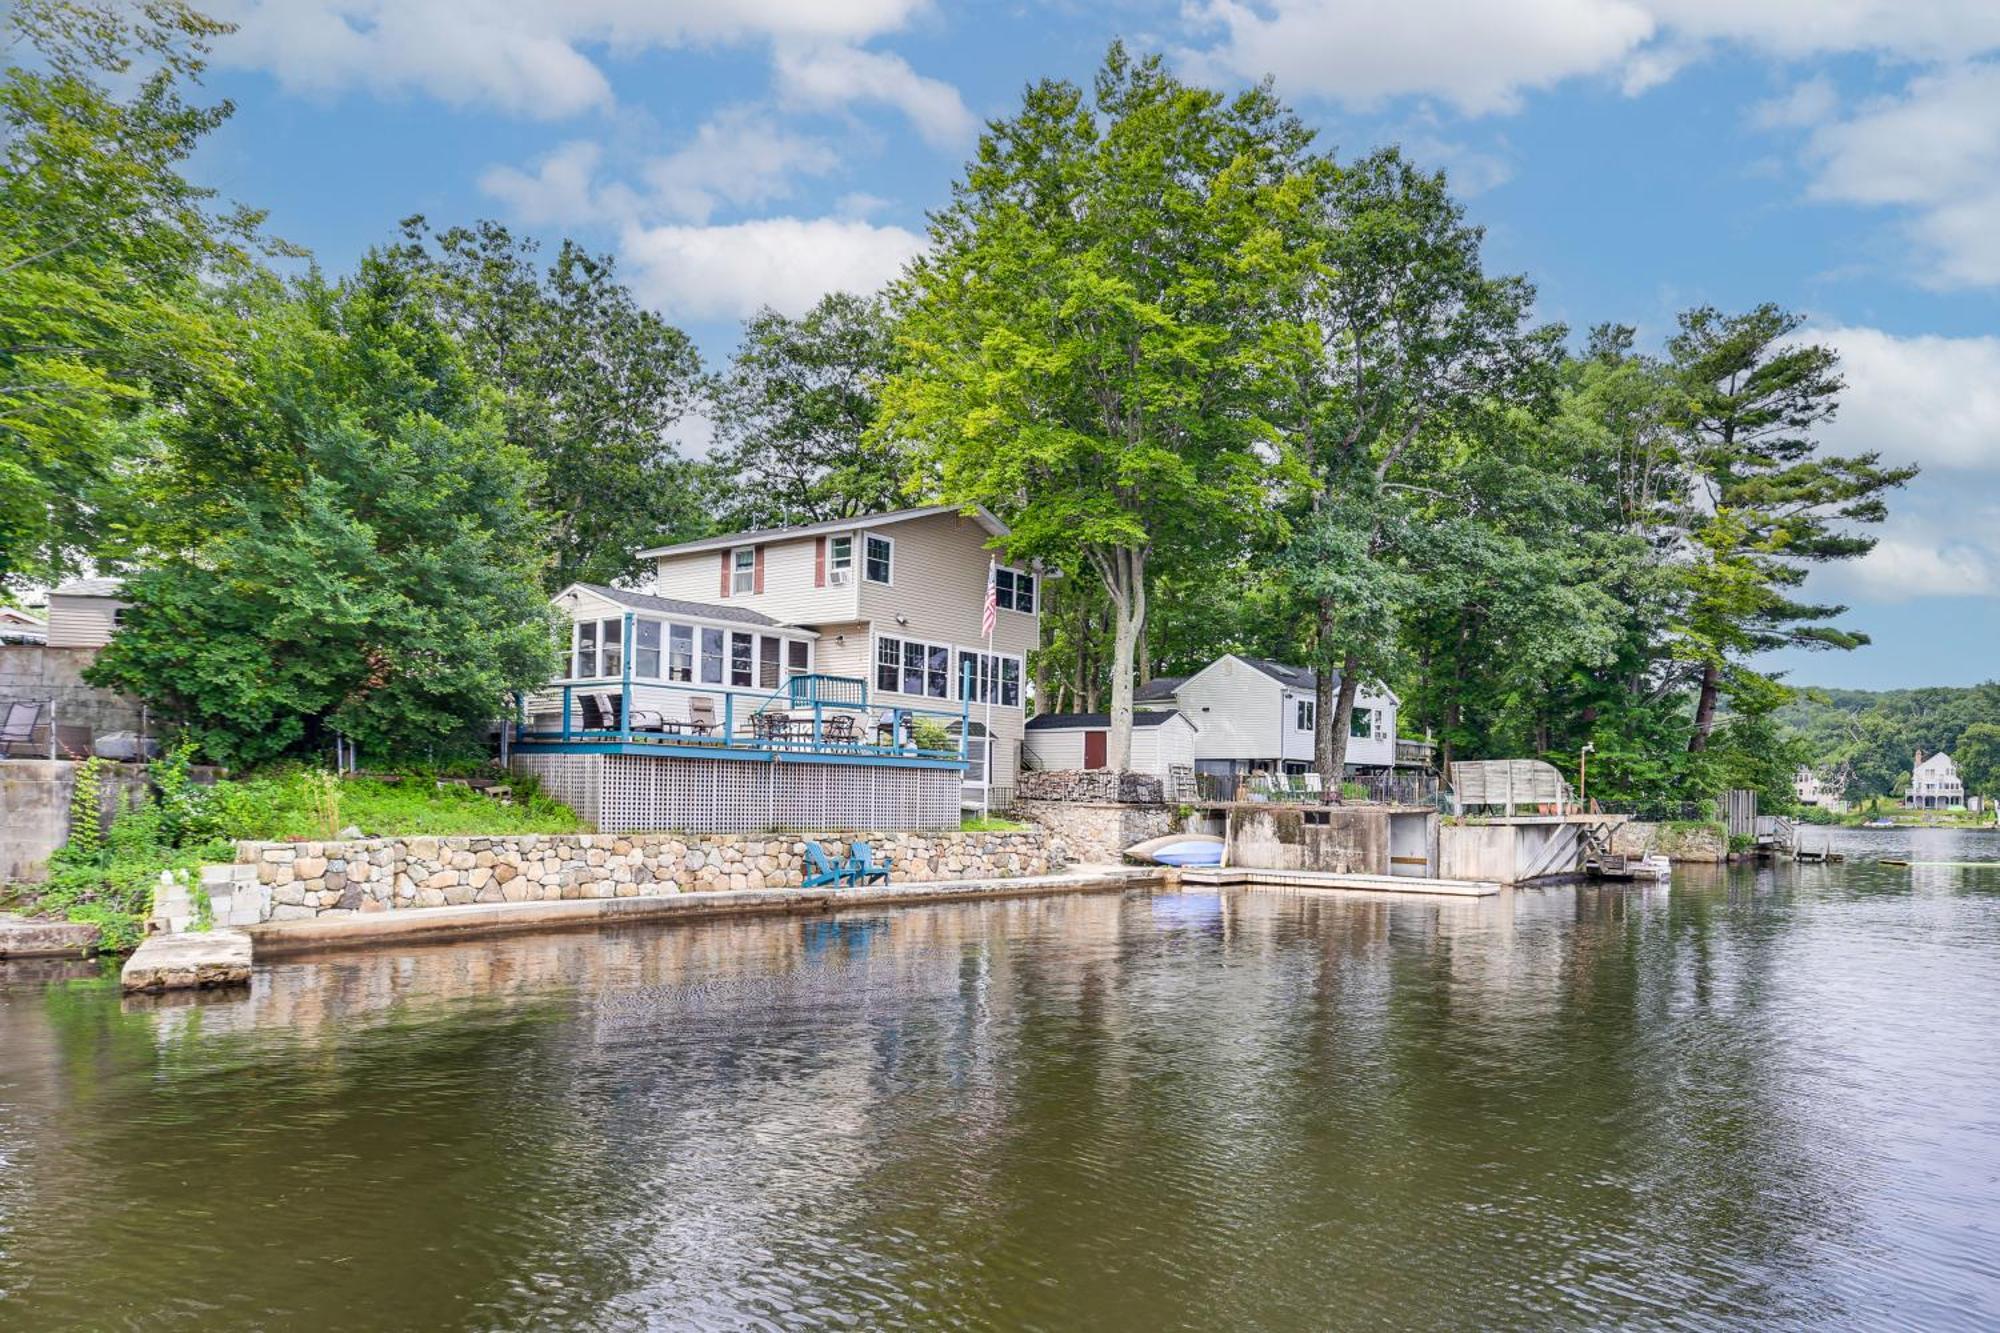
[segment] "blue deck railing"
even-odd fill
[[[526,700],[518,700],[512,744],[522,750],[600,750],[609,745],[744,758],[823,756],[854,760],[967,762],[971,689],[961,689],[962,702],[956,710],[893,706],[871,711],[867,680],[816,674],[794,676],[776,691],[684,682],[633,680],[628,672],[616,677],[559,680],[540,693],[532,714]],[[956,731],[943,746],[918,721],[933,721]]]

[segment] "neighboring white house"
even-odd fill
[[[1795,797],[1802,806],[1830,806],[1837,798],[1808,766],[1800,765],[1795,774]]]
[[[793,527],[723,535],[643,550],[657,571],[650,587],[635,592],[578,584],[556,595],[571,624],[569,681],[618,677],[629,670],[637,707],[683,719],[691,700],[704,697],[742,722],[753,708],[803,674],[865,682],[868,712],[902,709],[948,731],[954,743],[968,730],[966,800],[1007,801],[1018,770],[1027,696],[1026,656],[1040,644],[1040,569],[1008,563],[1003,547],[1009,529],[986,510],[940,505]],[[990,564],[997,558],[995,630],[989,651],[981,625]],[[630,643],[623,642],[626,615],[631,615]]]
[[[1312,669],[1230,654],[1189,676],[1154,679],[1135,691],[1137,709],[1179,709],[1195,726],[1194,754],[1198,771],[1231,784],[1249,771],[1305,772],[1313,767],[1316,718],[1316,674]],[[1393,769],[1400,760],[1396,733],[1399,699],[1381,685],[1363,685],[1356,695],[1347,754],[1348,774]],[[1422,747],[1406,745],[1401,756],[1404,767],[1428,767],[1428,756]]]
[[[1110,718],[1107,714],[1042,714],[1027,722],[1023,752],[1028,767],[1049,770],[1103,769],[1107,766]],[[1175,766],[1193,770],[1198,729],[1178,710],[1135,711],[1131,747],[1130,769],[1170,781]]]
[[[31,645],[45,645],[47,627],[44,620],[21,608],[0,606],[0,643],[15,643]]]
[[[46,645],[51,648],[101,648],[109,643],[117,628],[119,615],[128,605],[121,598],[122,585],[120,580],[108,578],[74,579],[57,587],[49,593]]]
[[[1942,752],[1926,757],[1920,749],[1916,754],[1911,781],[1904,803],[1911,808],[1940,809],[1962,806],[1966,803],[1963,784],[1951,756]]]

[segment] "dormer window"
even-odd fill
[[[756,551],[754,547],[740,547],[733,550],[731,566],[732,576],[731,587],[732,595],[747,595],[755,592]]]

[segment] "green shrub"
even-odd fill
[[[911,720],[911,735],[918,750],[937,752],[956,752],[958,746],[949,729],[945,724],[934,719],[921,717]]]

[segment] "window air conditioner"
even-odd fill
[[[848,586],[852,579],[852,569],[833,569],[828,572],[828,586],[841,587]]]

